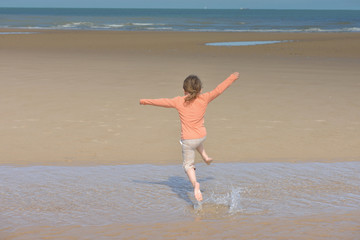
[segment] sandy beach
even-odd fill
[[[13,165],[81,165],[150,163],[155,164],[177,164],[181,163],[180,139],[180,126],[176,110],[165,109],[139,105],[139,98],[172,97],[183,94],[182,81],[188,74],[197,74],[204,83],[204,91],[209,91],[235,70],[241,73],[240,79],[220,97],[209,106],[205,120],[208,133],[206,144],[209,154],[219,162],[323,161],[358,161],[360,157],[360,115],[359,111],[360,95],[360,58],[359,33],[210,33],[188,32],[135,32],[67,31],[42,30],[32,34],[0,35],[1,100],[0,105],[2,116],[0,120],[1,132],[0,164]],[[252,46],[232,47],[204,46],[210,42],[245,41],[261,41],[266,40],[290,40],[284,43]],[[10,32],[4,28],[1,32]]]
[[[359,234],[360,111],[360,33],[266,33],[79,31],[36,30],[29,34],[1,34],[20,30],[0,29],[0,36],[0,110],[0,181],[1,185],[0,238],[5,239],[227,239],[358,239]],[[200,211],[193,197],[193,190],[181,168],[180,123],[176,110],[139,105],[139,98],[169,98],[183,94],[182,85],[184,78],[190,74],[196,74],[202,79],[205,91],[209,91],[235,71],[240,72],[240,78],[216,100],[209,105],[205,119],[208,135],[205,144],[208,154],[216,160],[210,167],[201,166],[197,172],[204,198]],[[206,43],[234,41],[288,41],[275,44],[234,47],[205,46]]]

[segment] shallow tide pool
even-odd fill
[[[277,43],[290,42],[288,41],[238,41],[236,42],[223,42],[207,43],[204,45],[211,46],[252,46],[256,45],[273,44]]]
[[[180,165],[166,166],[144,165],[96,166],[88,167],[70,167],[48,166],[15,167],[5,166],[0,167],[1,220],[0,225],[6,227],[52,224],[66,224],[95,225],[99,224],[152,222],[190,219],[195,215],[201,215],[206,218],[226,218],[230,216],[252,215],[275,216],[299,216],[318,213],[360,210],[360,162],[343,163],[237,163],[215,164],[208,166],[199,163],[197,172],[204,198],[204,202],[200,205],[194,200],[192,189]]]

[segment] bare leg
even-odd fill
[[[189,168],[186,172],[190,181],[194,188],[194,195],[196,200],[198,201],[202,201],[202,195],[200,189],[200,185],[197,181],[196,178],[195,169],[193,168]]]
[[[203,144],[201,143],[197,148],[197,150],[200,154],[202,157],[204,161],[207,165],[210,165],[213,160],[213,159],[209,157],[205,151]]]

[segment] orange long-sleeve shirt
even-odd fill
[[[237,78],[236,74],[232,74],[220,84],[213,90],[199,95],[196,99],[189,103],[185,101],[186,96],[179,96],[174,98],[148,99],[140,99],[140,104],[145,105],[151,105],[169,108],[174,108],[178,111],[181,123],[181,139],[195,139],[202,138],[206,136],[206,129],[204,125],[204,117],[208,103],[209,103],[217,97],[234,82]]]

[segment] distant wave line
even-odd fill
[[[194,28],[194,26],[174,26],[170,24],[156,23],[116,23],[104,24],[89,22],[68,22],[70,23],[59,24],[51,26],[7,26],[9,25],[0,26],[0,28],[7,29],[9,28],[14,29],[57,29],[88,30],[99,30],[132,31],[146,31],[150,30],[167,31],[199,32],[286,32],[343,32],[360,32],[360,27],[351,27],[341,28],[327,29],[314,27],[306,28],[299,28],[283,29],[279,28],[247,29],[241,29],[225,28],[221,29],[216,27],[210,28]]]

